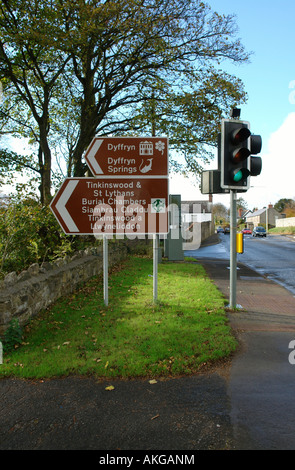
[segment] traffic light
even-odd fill
[[[254,157],[250,154],[256,154],[261,151],[262,143],[261,137],[257,135],[251,135],[249,122],[236,120],[222,120],[221,125],[220,159],[221,175],[220,187],[224,189],[240,190],[244,192],[248,190],[250,186],[250,176],[256,176],[261,173],[262,165],[261,157]]]
[[[255,157],[251,155],[250,160],[250,176],[257,176],[261,173],[262,169],[262,161],[261,157]],[[251,154],[257,155],[256,154],[260,153],[262,146],[262,139],[260,135],[251,135],[250,138],[250,148]]]

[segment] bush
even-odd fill
[[[19,324],[19,321],[16,319],[12,319],[7,330],[5,331],[4,336],[4,349],[5,353],[8,353],[12,351],[17,345],[21,344],[22,340],[22,329]]]
[[[33,263],[37,263],[41,264],[44,261],[51,261],[59,257],[62,257],[93,243],[93,237],[75,237],[65,235],[48,206],[40,206],[39,202],[32,200],[10,202],[6,207],[0,207],[0,272],[3,278],[5,273],[13,271],[19,272],[25,269]]]

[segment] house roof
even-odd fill
[[[247,209],[242,209],[241,214],[240,216],[240,211],[241,210],[237,209],[237,216],[243,218],[245,218],[250,212],[251,214],[251,211]]]
[[[260,215],[266,211],[266,208],[262,208],[264,209],[260,209],[254,212],[247,215],[246,218],[251,217],[259,216]]]

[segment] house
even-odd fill
[[[246,216],[246,219],[247,227],[251,229],[259,225],[264,225],[264,226],[268,225],[268,228],[272,228],[276,226],[276,220],[284,217],[284,216],[274,209],[272,205],[270,203],[267,208],[265,207],[262,209],[258,209],[251,213]]]
[[[238,221],[242,219],[242,220],[244,219],[251,214],[253,213],[250,210],[241,208],[238,208],[237,211],[237,219]]]

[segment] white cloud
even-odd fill
[[[268,142],[266,146],[268,153],[262,153],[262,158],[263,164],[261,176],[255,178],[255,183],[262,186],[260,189],[264,189],[265,195],[269,200],[268,202],[276,203],[281,198],[295,198],[295,113],[290,113],[278,130],[271,134]]]

